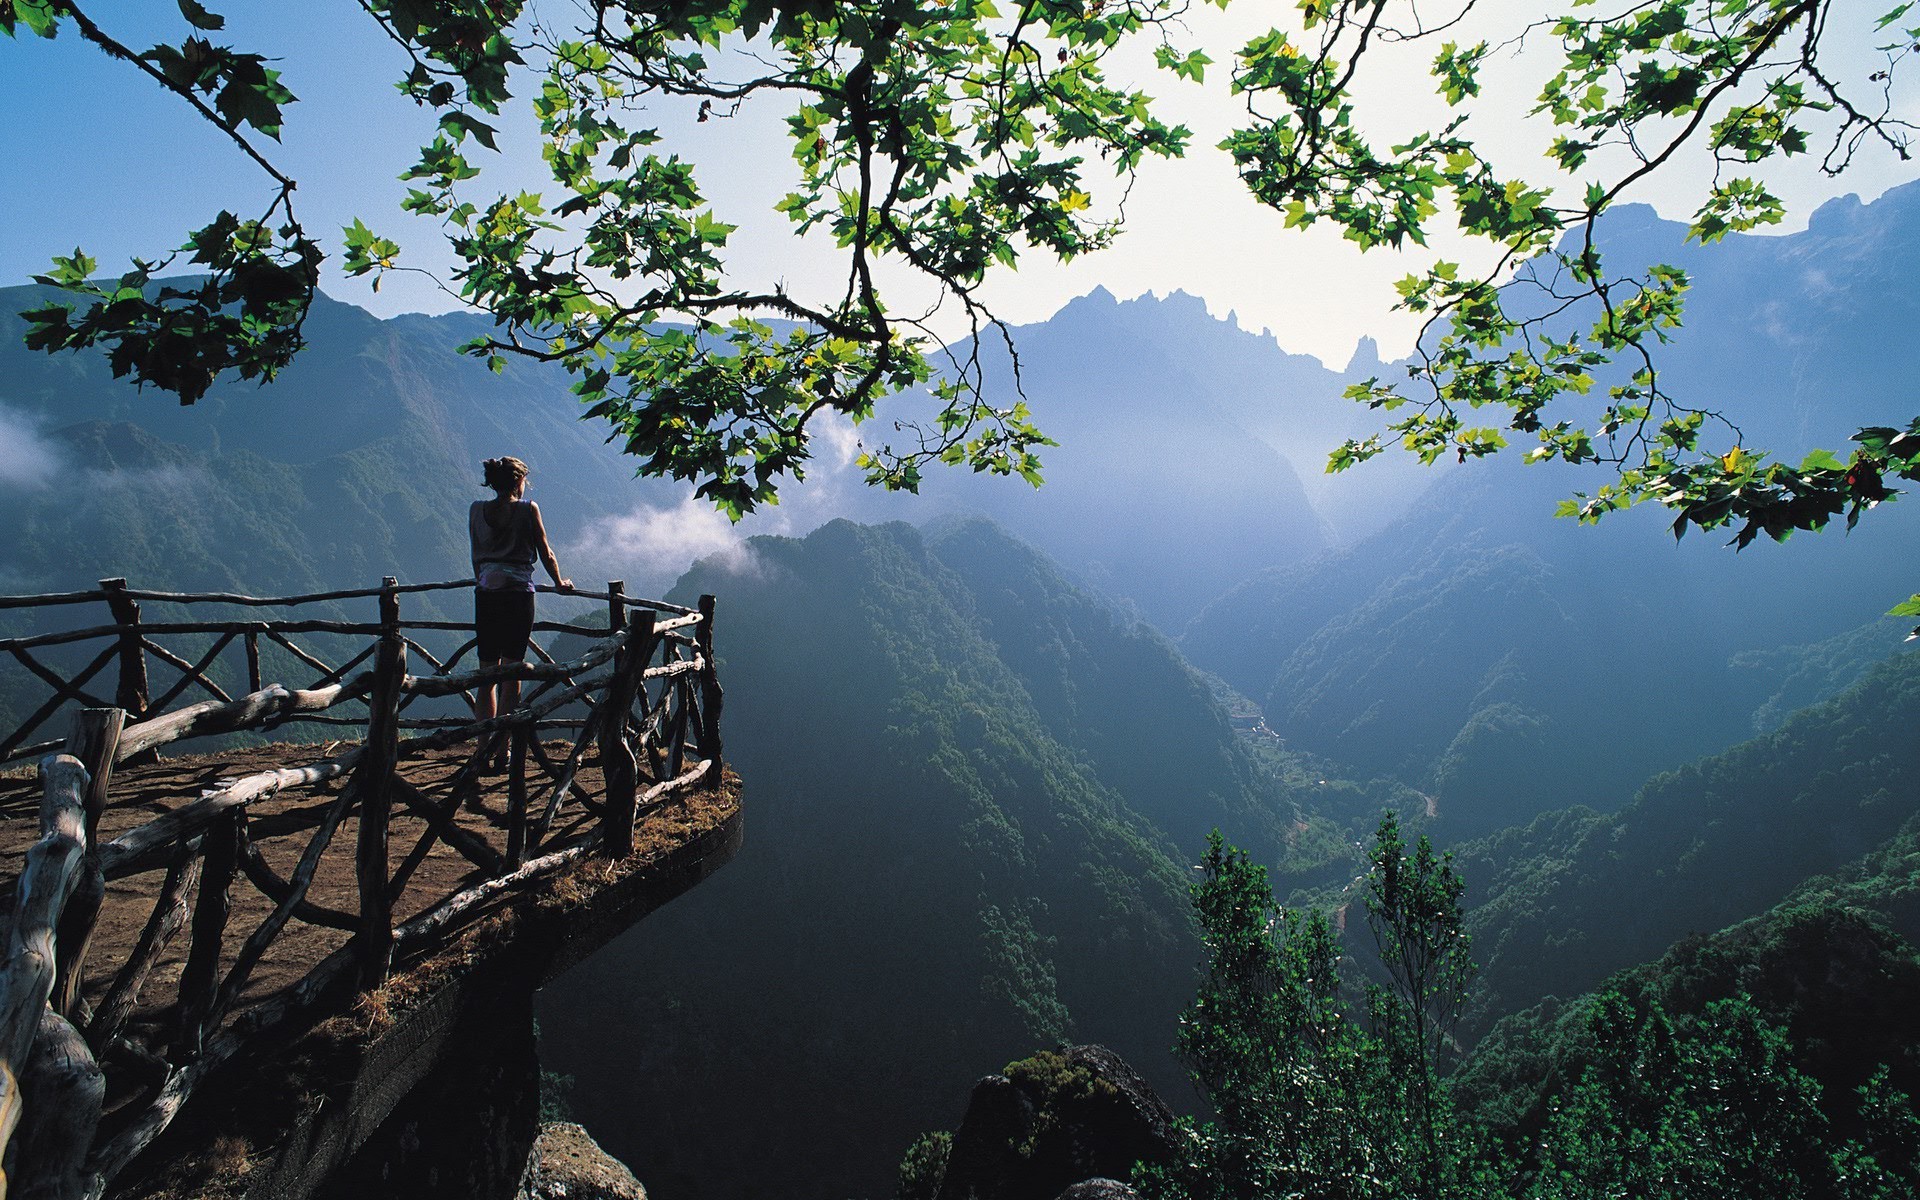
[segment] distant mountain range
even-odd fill
[[[748,785],[749,843],[735,864],[551,990],[545,1029],[554,1065],[576,1076],[575,1103],[663,1195],[754,1194],[803,1178],[810,1194],[884,1191],[889,1164],[915,1132],[952,1125],[972,1076],[1067,1036],[1111,1042],[1177,1094],[1169,1043],[1196,957],[1184,897],[1196,849],[1215,825],[1279,869],[1279,887],[1329,894],[1353,877],[1353,841],[1389,803],[1463,851],[1486,971],[1478,1021],[1564,993],[1810,888],[1909,922],[1912,799],[1897,772],[1913,714],[1912,657],[1882,667],[1908,626],[1876,615],[1920,585],[1920,501],[1870,515],[1861,528],[1733,554],[1701,538],[1673,548],[1657,512],[1631,513],[1590,530],[1550,518],[1553,501],[1597,478],[1503,461],[1432,471],[1383,462],[1330,481],[1317,471],[1326,447],[1372,420],[1338,395],[1345,383],[1390,369],[1366,343],[1341,371],[1284,351],[1183,296],[1125,301],[1098,292],[1015,334],[1035,418],[1056,437],[1047,486],[934,473],[922,498],[884,497],[854,487],[851,431],[834,429],[806,486],[736,530],[689,502],[684,489],[634,478],[553,371],[518,363],[497,377],[452,348],[484,326],[473,316],[377,318],[323,298],[308,321],[309,349],[270,389],[223,385],[191,409],[127,390],[96,357],[27,354],[14,313],[43,298],[29,287],[0,292],[0,591],[61,590],[122,574],[142,585],[274,592],[464,575],[463,515],[485,456],[526,457],[570,574],[626,579],[633,594],[716,592],[730,752]],[[1863,205],[1837,200],[1791,238],[1737,238],[1701,255],[1645,210],[1623,209],[1607,227],[1615,261],[1680,261],[1695,279],[1688,327],[1663,368],[1684,393],[1740,412],[1751,444],[1789,452],[1920,411],[1904,351],[1920,270],[1920,185]],[[629,1058],[586,1032],[614,1020],[636,1029]],[[0,720],[19,713],[20,690],[0,676]]]

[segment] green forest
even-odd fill
[[[96,587],[275,595],[465,580],[483,462],[522,458],[561,563],[598,601],[542,594],[543,619],[715,600],[709,633],[745,830],[735,858],[542,988],[536,999],[540,1120],[576,1122],[658,1200],[1621,1200],[1903,1200],[1920,1194],[1920,654],[1920,419],[1909,349],[1920,320],[1920,184],[1912,179],[1920,5],[1809,0],[1576,0],[1553,13],[1477,0],[1208,0],[850,0],[375,0],[329,8],[0,0],[10,171],[0,198],[19,218],[0,261],[0,734],[33,717],[56,731],[87,694],[54,681],[86,655],[13,642],[105,620]],[[465,584],[407,595],[422,657],[465,636]],[[218,645],[201,629],[154,676],[159,693]],[[255,662],[214,667],[212,685],[305,683]],[[372,599],[326,605],[321,620],[365,620]],[[537,642],[558,658],[583,652],[574,631]]]

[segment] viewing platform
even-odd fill
[[[47,699],[0,740],[0,851],[8,868],[0,893],[13,919],[0,980],[0,1140],[8,1139],[9,1187],[48,1196],[199,1195],[220,1176],[227,1195],[303,1197],[374,1170],[396,1188],[446,1101],[411,1102],[422,1088],[466,1099],[491,1094],[516,1114],[446,1161],[504,1178],[513,1143],[530,1143],[538,1079],[531,1046],[531,995],[537,987],[727,861],[740,843],[739,782],[723,766],[711,596],[694,608],[626,598],[619,583],[582,596],[605,606],[603,620],[537,623],[559,639],[524,664],[461,668],[473,647],[471,622],[401,618],[403,593],[471,587],[470,581],[403,587],[390,578],[380,589],[273,599],[141,592],[107,580],[99,592],[0,598],[0,610],[28,609],[40,627],[0,641],[0,650],[42,683]],[[513,711],[482,722],[470,715],[477,688],[511,679],[524,690]],[[110,625],[48,619],[96,602],[111,607]],[[111,700],[89,691],[110,662],[118,666]],[[187,619],[142,620],[141,602],[178,611]],[[481,1184],[450,1179],[443,1194],[480,1194]],[[449,1173],[429,1162],[416,1170],[423,1182]],[[438,1137],[475,1136],[468,1119]],[[350,619],[372,600],[376,621]]]

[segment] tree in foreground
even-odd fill
[[[1214,834],[1192,899],[1207,959],[1175,1044],[1216,1113],[1210,1122],[1183,1118],[1175,1130],[1183,1161],[1170,1168],[1140,1168],[1135,1182],[1151,1200],[1278,1200],[1292,1196],[1346,1200],[1586,1200],[1630,1196],[1647,1200],[1732,1196],[1884,1200],[1920,1189],[1920,1125],[1909,1098],[1888,1086],[1884,1068],[1853,1100],[1845,1134],[1837,1131],[1818,1084],[1797,1068],[1787,1035],[1742,997],[1719,1001],[1681,1028],[1654,998],[1609,992],[1584,1001],[1590,1065],[1550,1097],[1551,1116],[1537,1141],[1510,1154],[1453,1103],[1444,1072],[1455,1056],[1445,1035],[1471,972],[1466,938],[1459,928],[1460,879],[1423,841],[1409,854],[1390,815],[1376,835],[1367,887],[1368,911],[1391,987],[1367,985],[1358,1001],[1340,981],[1341,945],[1326,914],[1280,908],[1263,869]]]
[[[1190,134],[1161,120],[1144,89],[1108,78],[1118,51],[1141,44],[1170,76],[1203,83],[1212,55],[1180,43],[1187,0],[972,0],[932,7],[891,0],[696,0],[669,6],[610,0],[537,8],[520,0],[361,0],[396,47],[404,92],[439,115],[437,135],[412,167],[408,210],[440,219],[459,265],[447,287],[498,322],[472,353],[556,361],[576,376],[575,390],[647,473],[679,477],[733,515],[765,502],[805,469],[810,419],[831,410],[865,421],[889,394],[931,389],[934,415],[909,421],[861,459],[871,482],[912,489],[932,461],[1038,479],[1041,435],[1023,405],[983,394],[979,336],[998,325],[978,289],[1034,251],[1070,258],[1105,246],[1120,230],[1125,189],[1142,160],[1184,153]],[[1598,231],[1603,213],[1645,182],[1708,167],[1689,235],[1704,244],[1783,219],[1767,169],[1804,155],[1836,177],[1867,153],[1908,158],[1914,126],[1895,109],[1896,88],[1920,43],[1915,7],[1791,0],[1570,0],[1567,16],[1536,19],[1475,0],[1295,0],[1291,21],[1221,55],[1248,119],[1223,142],[1251,194],[1296,227],[1332,221],[1361,249],[1422,247],[1431,233],[1456,230],[1484,250],[1473,265],[1430,258],[1400,285],[1400,305],[1428,322],[1405,380],[1368,380],[1351,394],[1389,415],[1384,431],[1335,450],[1329,469],[1344,469],[1396,443],[1425,461],[1479,457],[1524,443],[1526,459],[1601,464],[1614,474],[1563,509],[1585,521],[1645,500],[1674,509],[1674,532],[1736,525],[1736,545],[1857,518],[1920,473],[1920,425],[1858,429],[1848,456],[1817,449],[1791,465],[1744,441],[1736,413],[1711,412],[1668,389],[1657,350],[1680,326],[1688,280],[1678,267],[1604,261]],[[223,372],[268,379],[296,350],[324,251],[293,213],[293,185],[264,151],[293,99],[266,55],[219,44],[224,19],[196,0],[177,0],[190,36],[141,51],[120,42],[75,0],[4,0],[0,33],[71,31],[148,76],[226,132],[272,181],[273,198],[258,218],[221,213],[181,249],[106,283],[78,250],[42,278],[92,302],[31,312],[31,344],[53,351],[105,344],[116,372],[194,400]],[[770,106],[787,121],[793,182],[771,219],[829,235],[843,255],[846,283],[834,295],[798,296],[722,260],[732,226],[705,203],[695,163],[661,151],[649,105],[717,130],[751,106]],[[551,193],[488,193],[480,170],[513,103],[537,121]],[[1488,136],[1510,126],[1511,98],[1483,99],[1488,74],[1527,72],[1546,165],[1503,171]],[[1409,62],[1426,72],[1445,116],[1397,141],[1358,117],[1368,88],[1404,88]],[[927,309],[911,310],[882,296],[883,266],[919,279],[967,318],[975,337],[941,350]],[[400,247],[359,220],[344,233],[344,264],[357,275],[400,269]],[[204,282],[149,291],[155,272],[170,264],[205,273]]]
[[[590,417],[604,418],[643,472],[694,481],[700,494],[734,516],[775,498],[780,479],[803,474],[810,420],[830,410],[864,421],[881,398],[914,387],[932,391],[937,411],[861,458],[872,482],[911,489],[930,460],[1039,479],[1035,447],[1045,442],[1021,403],[989,404],[982,390],[981,334],[996,323],[976,295],[987,275],[1037,251],[1068,259],[1105,245],[1118,230],[1117,205],[1093,203],[1109,179],[1121,194],[1144,158],[1180,154],[1189,134],[1156,118],[1145,93],[1110,81],[1104,67],[1116,45],[1150,39],[1168,71],[1198,77],[1205,62],[1168,41],[1185,0],[922,4],[893,0],[698,0],[669,6],[613,0],[540,8],[515,0],[364,0],[361,6],[397,46],[405,94],[439,114],[437,133],[403,177],[414,183],[403,208],[440,220],[458,263],[449,290],[496,321],[496,332],[466,347],[500,367],[511,354],[565,366]],[[78,251],[40,279],[92,300],[83,311],[55,303],[29,313],[29,344],[52,351],[106,345],[116,373],[196,401],[222,372],[268,379],[295,354],[324,251],[293,211],[294,186],[262,148],[278,135],[293,96],[265,55],[217,44],[225,20],[195,0],[179,0],[191,35],[140,52],[120,42],[75,0],[2,0],[0,32],[74,33],[142,72],[218,126],[272,179],[273,198],[257,218],[221,213],[173,256],[142,262],[116,281],[94,281],[97,263]],[[714,130],[713,153],[725,152],[724,128],[756,107],[784,118],[791,145],[790,188],[772,215],[800,235],[817,229],[843,252],[844,286],[812,297],[723,260],[732,226],[703,197],[696,163],[660,149],[662,120]],[[512,104],[531,110],[552,191],[488,193],[481,171]],[[886,269],[918,279],[939,305],[956,307],[975,335],[954,352],[943,351],[929,326],[935,311],[904,308],[881,295]],[[358,219],[344,234],[344,266],[355,275],[402,269],[400,246]],[[149,289],[167,268],[204,272],[194,283]]]

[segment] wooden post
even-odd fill
[[[609,581],[606,589],[609,596],[608,606],[609,636],[618,633],[625,625],[624,581]]]
[[[244,643],[246,659],[248,684],[247,691],[250,695],[261,690],[262,684],[260,657],[257,631],[249,629],[244,635]]]
[[[526,765],[528,742],[531,732],[530,726],[515,723],[509,730],[509,764],[507,810],[507,868],[516,870],[525,863],[527,846],[527,792]]]
[[[370,714],[364,752],[354,775],[361,796],[356,866],[360,903],[360,928],[357,934],[363,989],[383,985],[391,969],[392,943],[388,841],[393,776],[397,766],[398,711],[406,665],[406,650],[399,626],[398,579],[385,577],[379,603],[382,629],[376,657],[374,685],[368,699]]]
[[[20,1080],[23,1115],[14,1161],[17,1177],[6,1180],[13,1194],[32,1200],[78,1200],[87,1195],[91,1178],[86,1169],[87,1155],[101,1119],[106,1079],[86,1042],[65,1018],[43,1007],[36,1040]]]
[[[118,744],[126,713],[121,709],[82,709],[75,713],[67,740],[67,752],[81,762],[91,777],[83,802],[86,844],[87,848],[79,880],[62,915],[56,938],[56,987],[50,1002],[54,1012],[72,1021],[84,1023],[87,1015],[79,1012],[86,959],[104,892],[104,879],[97,860],[97,828],[107,800]]]
[[[127,595],[127,582],[123,577],[99,580],[101,588],[108,592],[107,599],[115,625],[121,626],[119,676],[115,702],[136,722],[146,715],[149,697],[147,672],[140,631],[140,608],[138,602]]]
[[[702,619],[695,632],[696,645],[703,660],[703,666],[699,674],[701,728],[699,732],[701,754],[712,762],[708,784],[718,786],[722,776],[722,751],[720,725],[723,696],[714,655],[713,625],[716,600],[713,595],[704,594],[699,597],[698,606]]]
[[[667,778],[677,778],[682,770],[689,717],[689,685],[685,676],[675,676],[667,682],[674,694],[674,710],[666,772]]]
[[[40,763],[43,796],[40,813],[41,838],[30,848],[16,886],[12,927],[6,938],[4,967],[0,967],[0,1154],[22,1115],[22,1079],[53,987],[56,927],[85,851],[84,811],[85,773],[78,761],[66,755],[50,755]]]
[[[626,627],[626,582],[622,580],[608,580],[607,585],[607,636],[612,637]],[[620,675],[620,660],[617,656],[612,663],[614,677]],[[601,739],[601,762],[607,761],[607,743]],[[598,732],[607,733],[607,722],[600,720]],[[608,687],[612,687],[611,679]]]
[[[225,931],[231,909],[231,885],[238,868],[241,828],[247,817],[244,807],[216,819],[204,836],[204,863],[193,913],[187,960],[179,980],[180,1007],[173,1059],[178,1065],[198,1057],[208,1030],[206,1026],[214,1006]]]
[[[605,813],[603,817],[603,844],[610,858],[625,858],[633,851],[633,826],[637,801],[637,764],[625,734],[627,713],[652,653],[655,614],[650,610],[638,610],[631,616],[629,641],[620,651],[600,706],[600,753],[605,789]]]

